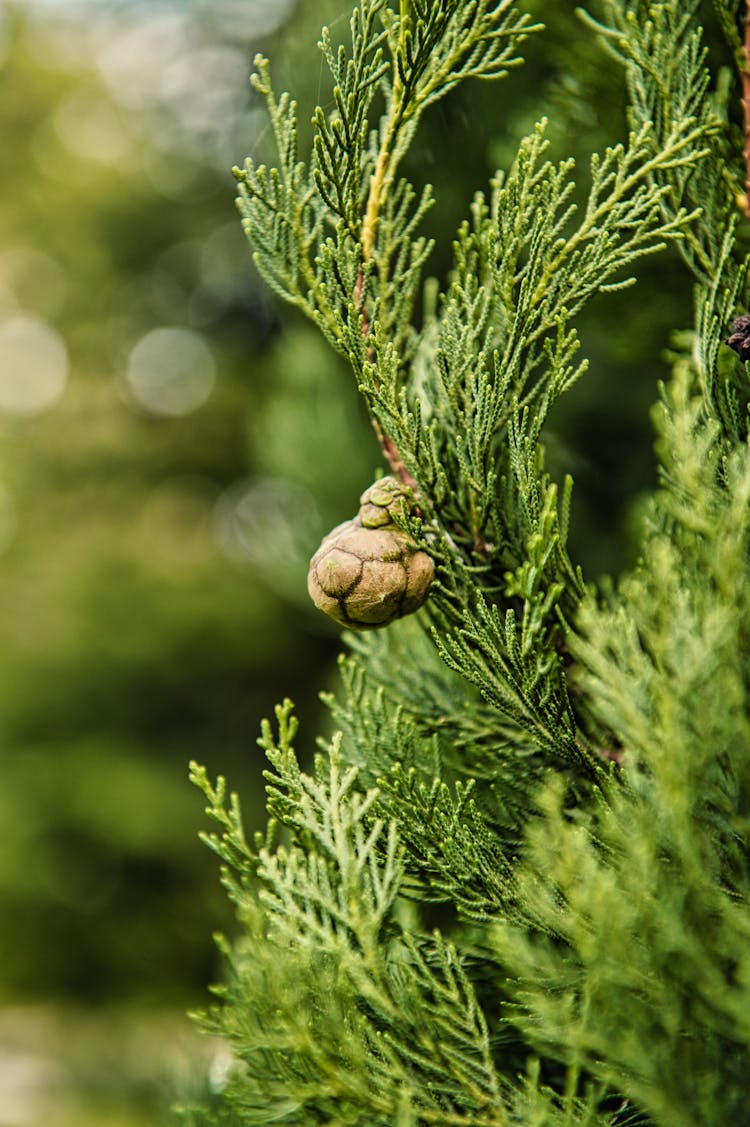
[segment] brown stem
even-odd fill
[[[744,121],[745,153],[746,178],[745,185],[745,214],[750,219],[750,0],[746,0],[745,33],[743,50],[744,58],[744,64],[741,68],[742,102]]]
[[[389,123],[384,132],[381,146],[371,178],[361,232],[362,255],[365,263],[371,261],[374,251],[377,226],[379,221],[383,194],[395,171],[395,163],[392,154],[402,116],[401,98],[402,90],[397,68],[395,68],[393,99]],[[394,442],[384,431],[377,419],[373,417],[372,423],[383,454],[393,474],[419,497],[417,483],[407,469]],[[363,270],[359,268],[354,295],[356,304],[361,301],[364,281]],[[362,312],[362,330],[365,340],[369,334],[369,320],[363,303]],[[406,2],[402,0],[401,9],[402,31],[405,26],[405,16]],[[372,345],[368,349],[368,357],[372,359]]]
[[[385,146],[379,154],[375,169],[371,179],[366,211],[362,229],[362,238],[363,256],[366,262],[372,257],[375,240],[376,227],[378,222],[382,193],[385,183],[390,160],[390,155]]]
[[[382,196],[385,187],[390,164],[390,131],[387,131],[385,141],[379,154],[371,180],[362,231],[362,243],[363,259],[366,263],[371,260],[374,251],[376,227],[378,222]],[[373,417],[372,424],[377,436],[383,454],[395,476],[412,490],[417,498],[419,493],[416,481],[408,471],[393,440],[385,433],[377,419]],[[362,299],[363,269],[359,269],[354,296],[357,303]],[[366,339],[369,332],[369,321],[363,304],[362,315],[362,327],[363,335]],[[372,356],[371,345],[367,355]]]
[[[378,439],[383,454],[393,473],[400,481],[411,489],[417,499],[419,495],[417,483],[407,469],[394,442],[383,430],[377,419],[373,417],[372,424]],[[361,300],[363,281],[363,270],[359,269],[354,295],[356,304]],[[362,316],[362,327],[363,337],[367,338],[369,331],[369,322],[366,310],[363,305]],[[368,358],[372,358],[372,345],[368,349]]]

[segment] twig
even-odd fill
[[[392,472],[400,481],[411,489],[417,499],[419,496],[419,491],[416,481],[407,469],[394,442],[383,430],[377,418],[372,417],[372,425],[378,439],[383,454]],[[355,301],[359,303],[363,284],[363,272],[360,267],[355,288]],[[362,327],[363,337],[367,338],[369,331],[369,322],[366,311],[363,306],[362,317]],[[371,344],[368,348],[368,356],[372,358],[372,347]]]
[[[745,215],[750,219],[750,0],[746,0],[745,31],[743,51],[744,57],[744,64],[741,68],[742,102],[744,121],[745,155],[746,178],[745,183]]]
[[[370,184],[361,237],[364,263],[371,260],[375,245],[376,230],[379,218],[383,194],[394,175],[396,161],[392,157],[401,116],[400,98],[402,91],[398,70],[395,66],[391,119],[385,132]],[[416,499],[420,496],[416,481],[407,469],[393,440],[385,433],[378,420],[373,417],[372,422],[383,454],[395,476],[413,491]],[[359,269],[355,291],[355,301],[360,302],[364,280],[362,267]],[[363,304],[362,317],[363,336],[367,338],[370,324]],[[401,24],[403,33],[406,2],[401,0]],[[367,352],[371,359],[372,349],[371,345]]]

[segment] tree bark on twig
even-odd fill
[[[743,118],[745,146],[744,150],[746,175],[745,180],[745,215],[750,219],[750,0],[746,0],[745,30],[743,50],[744,58],[744,64],[741,69]]]

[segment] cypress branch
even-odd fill
[[[432,245],[420,228],[434,196],[402,175],[403,160],[425,111],[463,80],[503,78],[543,30],[508,1],[359,0],[345,47],[324,30],[320,43],[332,80],[331,110],[315,109],[311,153],[299,160],[295,102],[273,92],[268,62],[259,58],[255,86],[266,100],[278,151],[276,168],[249,160],[238,175],[242,221],[268,285],[313,320],[350,366],[400,486],[373,505],[365,493],[357,526],[367,534],[337,599],[350,604],[365,576],[399,576],[400,562],[377,547],[384,527],[404,551],[429,553],[437,570],[428,601],[412,618],[349,639],[337,691],[326,696],[334,727],[307,770],[295,751],[296,723],[289,701],[262,730],[270,827],[248,844],[237,800],[193,767],[218,831],[205,840],[219,855],[241,927],[237,942],[224,945],[230,977],[206,1023],[230,1042],[236,1063],[221,1098],[239,1122],[358,1125],[642,1124],[717,1127],[742,1122],[747,1110],[750,984],[750,659],[750,458],[747,421],[750,324],[743,313],[748,271],[738,191],[745,173],[745,141],[730,124],[731,101],[745,79],[744,33],[728,0],[714,4],[736,82],[711,78],[697,0],[603,0],[583,24],[623,73],[629,132],[574,179],[572,160],[551,161],[543,117],[471,206],[453,242],[453,268],[444,286],[423,276]],[[580,314],[596,298],[633,285],[641,260],[671,246],[695,285],[695,324],[675,337],[671,375],[654,412],[660,478],[644,519],[639,564],[608,591],[588,585],[568,546],[572,481],[556,482],[544,466],[545,428],[559,401],[588,370],[579,339]]]

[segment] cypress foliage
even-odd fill
[[[604,0],[584,24],[622,71],[630,131],[625,142],[592,157],[586,175],[547,158],[544,120],[521,142],[515,161],[476,196],[453,244],[454,266],[444,294],[422,273],[431,247],[419,230],[433,193],[416,191],[400,170],[423,111],[466,78],[501,79],[526,50],[542,49],[543,28],[508,0],[358,0],[345,47],[324,30],[321,46],[333,83],[332,111],[315,110],[313,151],[299,158],[295,102],[274,92],[268,61],[258,58],[255,87],[265,97],[279,153],[275,168],[248,161],[238,175],[243,224],[267,284],[306,314],[349,363],[373,419],[387,469],[413,492],[391,519],[436,565],[427,605],[407,619],[348,637],[338,690],[327,699],[336,732],[306,772],[296,754],[297,723],[287,700],[259,739],[267,755],[268,829],[247,840],[237,798],[192,765],[217,828],[205,838],[222,860],[224,883],[237,909],[240,937],[225,949],[229,977],[205,1024],[229,1042],[234,1061],[216,1107],[186,1111],[190,1123],[379,1125],[634,1124],[717,1127],[744,1122],[750,1100],[750,940],[748,664],[750,491],[744,322],[730,326],[747,304],[747,261],[743,253],[744,140],[733,120],[732,101],[747,66],[733,3],[715,0],[729,70],[711,77],[695,0]],[[674,244],[695,283],[695,315],[654,413],[661,480],[644,517],[640,561],[611,591],[588,584],[566,548],[571,481],[554,482],[544,468],[543,428],[556,403],[584,373],[575,318],[594,296],[630,286],[639,259]]]

